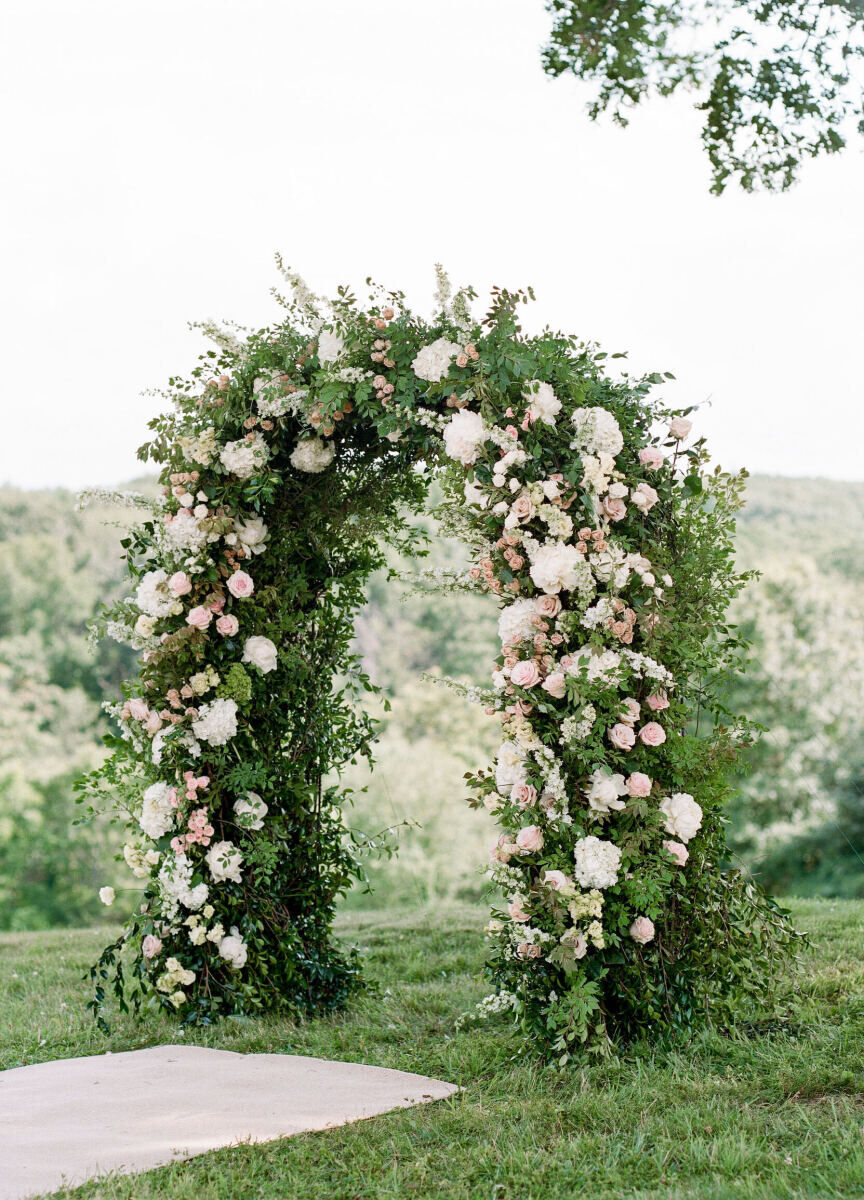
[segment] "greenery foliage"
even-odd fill
[[[570,72],[597,85],[598,90],[589,110],[592,120],[607,109],[619,124],[627,124],[627,111],[653,93],[666,96],[681,89],[696,88],[701,96],[696,108],[704,114],[702,140],[712,166],[712,191],[720,194],[731,180],[748,192],[759,186],[771,190],[788,188],[796,179],[802,160],[840,151],[847,143],[850,125],[864,132],[864,98],[859,67],[864,50],[864,12],[859,0],[677,0],[665,4],[644,0],[546,0],[555,22],[543,58],[544,70],[555,77]]]

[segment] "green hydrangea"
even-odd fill
[[[231,666],[216,693],[219,698],[233,699],[240,705],[246,703],[251,699],[252,691],[252,682],[250,677],[243,665],[236,663]]]

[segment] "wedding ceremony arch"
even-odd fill
[[[742,479],[710,466],[703,438],[694,440],[687,410],[671,409],[655,393],[672,376],[612,374],[605,353],[566,334],[524,334],[519,315],[532,294],[494,289],[486,316],[472,316],[470,288],[453,293],[442,271],[432,320],[413,314],[402,295],[371,286],[364,304],[347,287],[325,302],[279,262],[287,287],[282,322],[258,332],[204,325],[214,343],[188,377],[169,380],[170,411],[156,419],[140,457],[160,464],[160,497],[132,499],[143,511],[125,541],[131,594],[104,613],[99,629],[140,651],[140,675],[108,710],[117,723],[110,756],[86,786],[109,794],[129,824],[124,859],[140,882],[127,926],[92,969],[99,1022],[111,980],[121,1006],[159,1003],[186,1024],[273,1010],[310,1014],[340,1007],[364,984],[357,952],[342,946],[331,929],[338,900],[362,873],[362,840],[344,825],[339,768],[373,753],[375,723],[360,701],[372,688],[353,645],[354,618],[387,546],[409,553],[421,547],[411,518],[424,508],[431,479],[441,487],[440,528],[466,545],[471,566],[438,581],[444,591],[481,591],[499,610],[500,650],[485,687],[457,686],[501,724],[501,745],[494,764],[471,775],[472,803],[492,813],[500,828],[488,868],[493,913],[487,927],[489,994],[472,1018],[504,1013],[518,1022],[535,1050],[564,1064],[580,1047],[683,1032],[765,988],[794,936],[784,914],[750,879],[728,867],[723,828],[728,769],[748,728],[724,707],[723,678],[740,667],[742,640],[726,619],[727,605],[746,580],[734,568],[731,539]]]

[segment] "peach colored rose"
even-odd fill
[[[664,840],[662,844],[678,865],[682,867],[686,865],[689,857],[689,852],[686,846],[682,843],[671,840]]]
[[[142,698],[133,698],[128,702],[128,706],[131,717],[137,720],[142,721],[146,719],[150,710],[148,705]]]
[[[649,722],[639,730],[639,737],[643,744],[649,747],[657,747],[663,744],[666,739],[666,733],[662,726],[655,722]]]
[[[536,853],[542,850],[544,842],[543,834],[540,828],[535,825],[530,825],[519,830],[516,839],[516,845],[521,852],[526,853]]]
[[[653,939],[655,935],[655,928],[652,921],[648,917],[640,916],[634,920],[630,927],[629,932],[634,941],[641,945],[645,945]]]
[[[622,499],[607,497],[603,502],[603,509],[607,516],[613,521],[621,521],[626,515],[627,509]]]
[[[542,952],[540,946],[524,942],[517,944],[516,952],[518,957],[523,960],[528,959],[536,959],[541,957]]]
[[[537,613],[542,616],[551,619],[557,617],[561,611],[562,605],[559,596],[555,595],[542,595],[535,598],[534,602]]]
[[[521,899],[518,898],[508,903],[507,907],[509,915],[513,921],[521,923],[526,923],[530,920],[530,916],[525,911],[522,905]]]
[[[520,521],[528,520],[533,514],[535,509],[533,504],[528,496],[521,496],[512,502],[510,509],[510,513]]]
[[[186,623],[195,628],[202,630],[208,627],[212,619],[212,613],[209,608],[199,605],[190,610],[186,617]]]
[[[524,782],[515,784],[512,788],[510,794],[510,799],[517,803],[519,807],[523,809],[536,803],[537,799],[537,791],[534,786]]]
[[[491,861],[506,864],[510,862],[511,856],[517,851],[517,847],[506,835],[502,834],[492,848],[490,855]]]
[[[563,672],[557,671],[548,675],[541,685],[551,697],[560,699],[565,697],[566,691],[566,678]]]
[[[646,774],[639,772],[633,772],[626,781],[627,785],[628,795],[633,798],[644,798],[649,796],[652,788],[652,780]]]
[[[659,449],[655,447],[645,447],[639,451],[639,462],[650,469],[657,469],[662,466],[665,461],[665,457]]]
[[[617,723],[608,732],[609,739],[613,746],[620,750],[627,751],[631,750],[635,743],[635,735],[633,729],[629,726],[622,723]]]
[[[511,669],[511,681],[516,687],[529,688],[536,686],[540,682],[541,676],[536,664],[530,660],[521,660]]]
[[[658,690],[647,697],[646,703],[651,710],[655,712],[666,710],[669,706],[669,702],[667,694],[664,690]]]

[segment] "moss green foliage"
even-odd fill
[[[802,160],[842,150],[855,123],[864,130],[860,64],[864,49],[864,12],[859,0],[681,0],[660,4],[644,0],[545,0],[555,22],[543,58],[544,69],[555,77],[569,71],[597,86],[589,111],[592,119],[608,109],[617,123],[626,125],[628,110],[651,94],[668,95],[680,90],[697,89],[698,108],[704,115],[702,140],[712,168],[712,191],[720,194],[731,180],[746,190],[788,188],[797,178]]]
[[[600,1200],[857,1200],[864,1192],[864,903],[819,901],[794,904],[795,921],[811,931],[813,945],[772,1011],[754,1003],[737,1028],[716,1027],[671,1050],[640,1044],[625,1058],[589,1059],[575,1072],[556,1072],[521,1054],[519,1041],[505,1020],[458,1031],[454,1022],[483,992],[478,977],[484,954],[480,908],[453,907],[401,915],[368,912],[339,923],[339,936],[360,947],[378,991],[355,1000],[348,1011],[305,1024],[274,1016],[183,1031],[166,1015],[154,1012],[145,1028],[124,1017],[107,1043],[84,1014],[82,975],[104,933],[63,933],[0,936],[0,980],[5,1018],[0,1026],[0,1068],[65,1057],[130,1049],[177,1040],[237,1051],[297,1053],[418,1071],[458,1083],[464,1089],[451,1100],[281,1142],[223,1150],[145,1174],[96,1182],[56,1194],[72,1200],[321,1200],[405,1200],[406,1196],[445,1200],[571,1200],[575,1195]]]

